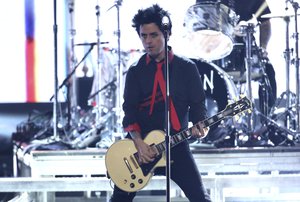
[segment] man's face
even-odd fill
[[[149,23],[151,24],[145,24],[140,26],[140,38],[142,42],[144,48],[147,53],[153,58],[157,61],[159,61],[163,59],[164,57],[164,51],[165,39],[163,34],[160,30],[158,26],[154,23]]]

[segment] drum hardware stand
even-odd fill
[[[74,74],[72,74],[71,86],[72,88],[70,100],[70,104],[68,112],[69,119],[68,120],[69,125],[72,126],[77,124],[79,119],[78,115],[77,90],[77,81],[75,71],[76,73],[76,61],[74,47],[75,49],[74,40],[76,32],[76,31],[74,28],[74,19],[73,12],[74,10],[72,6],[74,6],[74,3],[70,3],[69,6],[70,20],[71,30],[70,28],[71,42],[71,68],[73,72],[74,70]]]
[[[67,85],[65,86],[69,85],[67,84],[72,76],[74,75],[77,69],[80,65],[86,58],[91,52],[94,46],[95,45],[97,45],[93,43],[89,45],[91,46],[90,48],[85,54],[81,60],[80,60],[78,64],[76,64],[72,70],[67,76],[58,88],[59,91],[63,86]],[[55,97],[53,96],[49,99],[51,100]],[[68,126],[72,126],[71,124]],[[75,121],[74,123],[76,123]]]
[[[92,95],[89,96],[88,99],[92,99],[93,98],[98,94],[109,87],[113,86],[114,89],[116,87],[115,84],[117,80],[117,78],[115,78],[112,80],[100,89],[92,94]],[[123,77],[127,72],[126,70],[124,73],[123,71]]]
[[[287,98],[286,107],[288,110],[291,105],[290,88],[289,75],[290,77],[290,68],[291,54],[291,50],[289,46],[289,29],[290,17],[285,15],[284,20],[286,24],[286,49],[284,53],[286,65],[286,94]]]
[[[298,26],[298,15],[297,10],[299,9],[299,5],[298,3],[293,1],[294,0],[288,0],[293,6],[295,14],[295,53],[295,59],[294,59],[296,70],[296,125],[295,129],[299,136],[300,130],[300,94],[299,96],[300,90],[300,80],[299,61],[299,50],[298,43],[299,39]]]
[[[246,50],[245,64],[246,68],[246,74],[247,96],[252,103],[253,101],[252,91],[251,82],[252,63],[253,62],[252,55],[251,56],[252,50],[252,38],[254,31],[254,25],[253,23],[249,23],[246,25],[241,25],[242,29],[246,34],[244,38],[245,42]],[[253,125],[253,115],[254,114],[250,113],[248,115],[248,129],[249,127],[250,131],[253,131],[254,126]]]
[[[67,88],[67,122],[68,128],[71,128],[71,126],[78,122],[77,106],[77,90],[76,92],[77,86],[77,82],[76,77],[77,76],[72,73],[67,76],[67,77],[60,86],[59,86],[57,91],[63,87],[69,80],[72,76],[72,79],[70,83],[66,86]],[[71,63],[70,68],[72,71],[76,71],[75,64],[76,62],[74,48],[74,37],[76,33],[76,31],[73,27],[73,18],[74,6],[74,2],[73,0],[69,0],[68,7],[69,5],[70,26],[71,26],[70,31],[70,41],[71,45],[70,56],[71,54],[70,63]],[[50,99],[51,100],[53,99],[53,95]],[[70,91],[70,85],[72,89]]]
[[[290,72],[290,58],[291,50],[289,47],[289,28],[290,16],[286,16],[283,18],[286,24],[286,51],[285,49],[284,54],[286,65],[286,91],[281,94],[281,95],[274,105],[270,112],[269,117],[259,112],[255,112],[266,121],[267,129],[271,131],[273,127],[277,130],[271,132],[272,136],[277,136],[278,141],[282,141],[282,142],[288,141],[288,143],[294,144],[293,140],[294,141],[299,141],[299,134],[297,134],[297,130],[299,132],[299,117],[299,109],[292,106],[292,97],[296,97],[297,101],[299,100],[299,94],[298,96],[294,94],[290,91],[290,84],[289,80]],[[280,116],[276,115],[276,110],[279,105],[279,103],[282,99],[286,98],[286,100],[284,108],[284,112],[280,112]],[[299,62],[299,58],[294,60],[297,67],[297,92],[299,92],[299,66],[298,68]],[[298,34],[295,33],[296,43],[296,47],[298,47]],[[283,124],[281,125],[276,122],[283,117]],[[284,141],[278,137],[280,133],[284,133],[281,138],[285,137]],[[296,58],[298,57],[297,50],[296,52]],[[296,110],[298,115],[294,115]],[[297,16],[296,10],[294,15]],[[297,33],[297,26],[296,28],[296,33]],[[295,104],[298,106],[300,104]],[[270,141],[272,139],[269,137]],[[294,7],[296,9],[294,4],[293,8]],[[297,122],[297,118],[298,120],[298,125]],[[296,22],[297,24],[297,19]]]
[[[95,87],[95,91],[98,91],[101,86],[102,76],[102,60],[101,60],[103,57],[101,47],[101,42],[100,37],[102,33],[100,29],[100,7],[98,2],[97,0],[97,5],[95,6],[96,14],[97,25],[96,30],[97,44],[97,65],[95,73],[97,75],[93,78],[97,78],[94,81],[96,82]],[[95,105],[93,111],[95,111],[95,124],[94,122],[95,127],[99,127],[99,126],[102,121],[102,112],[100,95],[96,96],[95,95],[95,99],[96,107]]]
[[[67,86],[68,90],[67,89],[68,107],[67,114],[68,118],[68,122],[66,126],[63,123],[63,127],[67,127],[67,130],[71,130],[75,129],[76,130],[72,133],[76,133],[80,120],[78,109],[79,108],[77,104],[77,81],[76,74],[75,74],[77,69],[90,53],[95,45],[101,43],[90,43],[78,44],[74,44],[74,37],[76,33],[76,30],[74,29],[73,22],[73,13],[74,9],[73,8],[74,4],[72,0],[71,0],[69,4],[69,9],[71,24],[70,34],[71,42],[71,66],[72,66],[71,70],[72,70],[67,76],[62,83],[58,88],[58,90],[62,88],[63,86]],[[76,45],[80,46],[81,45],[90,45],[90,47],[78,64],[76,64],[75,52],[74,50]],[[69,88],[70,84],[68,83],[71,83],[72,87],[72,92],[71,94]],[[51,100],[54,98],[52,97],[49,99]]]
[[[252,58],[251,54],[252,52],[251,48],[252,44],[252,35],[254,32],[254,24],[248,23],[248,25],[243,27],[243,29],[246,33],[245,39],[246,51],[246,55],[245,60],[247,77],[246,75],[247,93],[247,94],[250,100],[253,100],[252,93],[251,81],[252,63]],[[289,131],[289,129],[282,126],[281,126],[267,116],[260,112],[255,108],[254,109],[255,115],[259,115],[267,121],[266,124],[269,125],[275,126],[275,128],[285,132],[288,134],[294,135],[294,131]],[[250,131],[251,135],[249,137],[250,142],[245,146],[254,146],[252,145],[251,144],[251,140],[258,140],[256,136],[260,136],[262,134],[256,134],[254,130],[254,118],[253,114],[249,114],[248,119],[248,127]],[[269,103],[264,103],[267,104]],[[263,145],[258,145],[261,146]]]
[[[275,127],[276,130],[280,132],[286,133],[285,134],[286,141],[288,141],[293,144],[294,144],[294,141],[298,138],[295,138],[297,134],[296,133],[296,132],[290,130],[288,126],[283,126],[277,123],[276,120],[274,120],[271,118],[256,110],[255,113],[264,119],[266,122],[267,123],[265,129],[262,130],[265,130],[259,133],[261,133],[265,132],[270,129],[271,126]],[[270,135],[268,135],[268,139],[270,139]],[[289,111],[285,111],[287,112],[288,115],[289,113]],[[276,132],[274,131],[271,133],[275,133]],[[271,134],[274,135],[276,136],[276,134]],[[277,146],[276,144],[275,146]],[[293,137],[290,137],[291,136]]]
[[[115,0],[115,1],[114,5],[107,10],[107,11],[111,10],[115,6],[117,10],[117,30],[115,33],[117,36],[117,42],[118,46],[117,50],[118,56],[118,63],[116,74],[117,76],[115,81],[117,82],[115,105],[115,119],[113,124],[114,128],[113,132],[113,136],[115,139],[119,139],[123,138],[122,129],[121,131],[122,125],[122,111],[123,83],[123,67],[121,64],[121,45],[120,41],[121,37],[120,24],[120,7],[122,4],[122,0]]]
[[[54,57],[55,71],[54,76],[55,76],[54,80],[55,88],[54,95],[50,98],[50,102],[53,98],[54,99],[53,110],[53,139],[55,140],[59,140],[58,127],[58,115],[57,117],[58,111],[58,92],[61,87],[58,87],[58,83],[57,56],[57,4],[56,0],[54,0],[54,28],[53,26],[54,34]],[[69,5],[69,13],[72,13],[73,11],[74,2],[71,0],[70,0]],[[71,35],[72,51],[72,55],[73,57],[73,38],[74,34],[72,29],[71,31]],[[71,27],[73,23],[72,22],[72,17],[71,20]],[[76,101],[76,99],[72,99],[72,101]],[[74,85],[75,83],[75,79],[73,83]],[[70,59],[72,60],[74,58]]]
[[[57,97],[58,89],[58,74],[57,55],[57,1],[55,0],[53,1],[54,11],[54,23],[53,27],[54,33],[54,93],[53,112],[53,138],[54,140],[58,139],[59,136],[57,131],[58,127],[57,115],[58,109],[57,105],[58,103],[58,95]]]
[[[100,37],[101,33],[99,25],[100,21],[99,19],[100,17],[100,8],[98,3],[95,7],[96,11],[97,25],[96,31],[97,41],[97,72],[96,70],[97,75],[97,79],[96,90],[98,90],[98,89],[101,84],[102,79],[101,76],[101,56],[100,41]],[[102,105],[100,105],[100,99],[99,96],[95,97],[96,107],[95,105],[96,111],[96,115],[95,120],[97,124],[98,122],[101,117],[101,109],[98,108]]]
[[[294,95],[292,93],[290,90],[290,83],[289,79],[290,73],[290,63],[291,59],[290,54],[291,56],[291,50],[289,46],[289,29],[290,17],[288,16],[286,16],[283,18],[286,24],[286,50],[284,51],[284,55],[286,67],[286,91],[282,93],[279,99],[282,100],[286,97],[285,109],[284,116],[284,124],[288,131],[291,126],[293,129],[296,129],[295,126],[296,128],[295,124],[292,126],[293,124],[291,123],[295,123],[296,119],[292,116],[293,107],[292,106],[292,97],[290,97]],[[271,116],[274,115],[275,111],[274,110],[271,112]],[[276,106],[277,105],[273,106],[276,107]]]
[[[300,90],[300,81],[299,60],[299,49],[298,44],[299,38],[298,27],[297,23],[298,23],[297,17],[298,15],[297,11],[299,8],[299,4],[293,0],[286,0],[286,4],[291,2],[293,9],[294,7],[295,27],[295,32],[293,36],[295,39],[295,59],[292,60],[292,63],[295,64],[296,72],[296,100],[295,107],[291,107],[291,99],[290,95],[291,95],[289,83],[290,65],[290,58],[289,39],[288,41],[289,35],[289,23],[290,21],[289,16],[285,16],[284,19],[286,23],[286,49],[285,53],[286,67],[286,81],[287,79],[286,86],[286,92],[282,94],[286,94],[287,99],[286,106],[286,110],[290,111],[295,112],[295,122],[292,118],[291,113],[287,113],[285,125],[288,126],[294,121],[295,123],[293,128],[296,132],[297,133],[296,138],[299,138],[300,136],[300,94],[299,96]],[[286,6],[286,10],[288,9]]]
[[[252,55],[252,46],[254,39],[253,41],[254,36],[253,35],[255,26],[253,23],[249,23],[246,25],[242,25],[241,27],[241,31],[244,35],[245,47],[245,52],[246,56],[245,58],[246,78],[246,86],[247,96],[252,103],[253,101],[251,80],[251,77],[253,60]],[[255,119],[254,114],[257,115],[258,111],[254,105],[253,103],[253,111],[256,113],[249,113],[247,119],[247,129],[246,133],[248,137],[247,138],[246,142],[241,146],[262,146],[264,145],[260,142],[256,142],[256,141],[260,141],[260,134],[256,134],[258,133],[254,130],[254,117]]]

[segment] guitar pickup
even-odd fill
[[[139,167],[133,156],[131,154],[130,159],[131,161],[137,170]]]
[[[129,163],[128,159],[127,158],[123,158],[124,162],[130,173],[133,173],[133,170]]]

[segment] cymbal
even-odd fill
[[[292,13],[278,14],[270,13],[268,14],[262,15],[261,18],[282,18],[289,17],[293,17],[296,15]],[[300,15],[299,13],[297,16]]]

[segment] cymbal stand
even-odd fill
[[[299,141],[299,125],[299,69],[298,46],[297,18],[297,14],[298,4],[292,1],[293,6],[295,9],[295,35],[294,35],[296,43],[295,47],[296,51],[296,59],[294,59],[292,63],[294,63],[297,71],[296,76],[296,89],[297,93],[295,94],[291,92],[290,87],[290,83],[289,79],[290,75],[291,54],[291,50],[289,46],[289,30],[290,16],[286,16],[283,18],[286,24],[286,48],[284,54],[286,65],[286,91],[282,93],[275,103],[270,113],[270,117],[264,116],[263,114],[259,114],[263,119],[267,120],[268,126],[272,126],[276,128],[278,134],[283,133],[287,140],[294,141],[296,140]],[[280,106],[280,102],[286,97],[285,108],[283,112],[282,110],[279,114],[276,111],[277,107]],[[278,120],[282,120],[283,125],[277,123]],[[296,106],[292,105],[296,102]]]
[[[123,67],[121,64],[121,45],[120,38],[121,40],[120,23],[120,7],[122,3],[122,0],[115,0],[115,2],[113,6],[108,9],[109,10],[113,8],[114,7],[116,7],[117,11],[117,31],[115,32],[117,36],[117,41],[118,47],[117,49],[118,59],[116,75],[117,74],[116,80],[117,86],[116,100],[115,113],[116,115],[114,123],[113,123],[115,127],[114,133],[114,137],[118,139],[118,138],[122,138],[122,132],[121,128],[122,124],[122,118],[121,114],[122,110],[123,84]]]
[[[299,46],[298,48],[299,42],[298,23],[298,14],[297,12],[299,8],[299,4],[298,3],[293,1],[294,0],[289,0],[290,3],[292,3],[294,9],[295,15],[295,35],[294,33],[295,41],[295,59],[294,59],[296,70],[296,124],[295,129],[298,134],[300,131],[300,94],[299,96],[300,90],[300,80],[299,61]]]
[[[68,93],[69,104],[68,107],[69,107],[68,114],[68,125],[71,126],[78,122],[78,118],[77,107],[78,107],[77,100],[77,83],[76,74],[73,74],[71,82],[71,93]],[[70,53],[71,57],[71,70],[75,70],[76,68],[76,61],[74,47],[75,47],[74,42],[76,31],[74,28],[74,14],[73,16],[74,10],[74,2],[71,0],[70,1],[69,6],[70,26],[70,41],[71,49]],[[69,88],[68,91],[69,92],[70,92]]]
[[[289,114],[294,113],[294,121],[291,125],[288,118],[286,124],[289,124],[286,126],[290,126],[294,127],[290,129],[296,131],[297,137],[296,135],[295,139],[299,139],[300,137],[300,133],[299,135],[300,129],[300,94],[299,96],[300,90],[300,81],[299,60],[299,50],[298,43],[299,39],[298,26],[298,17],[297,19],[298,14],[297,12],[299,8],[299,4],[293,0],[287,0],[285,4],[290,3],[294,9],[295,25],[295,32],[293,36],[295,39],[295,57],[292,61],[292,64],[294,64],[296,69],[296,100],[295,107],[291,107],[291,97],[288,97],[287,104],[287,110],[291,111],[292,112],[287,114],[291,115]],[[287,83],[289,79],[289,69],[287,69]],[[288,27],[288,17],[285,17],[286,22]],[[289,86],[287,86],[287,90],[288,90],[287,94],[289,95],[290,94],[289,90]],[[286,61],[288,65],[289,62],[290,61]],[[287,60],[291,58],[286,58],[286,60]],[[287,40],[287,45],[288,43],[288,38]],[[286,7],[287,11],[288,7]],[[289,83],[286,84],[289,85]]]
[[[95,86],[96,89],[94,90],[98,91],[101,87],[102,75],[102,68],[101,61],[102,63],[101,57],[102,59],[102,53],[100,44],[101,44],[100,38],[101,34],[100,25],[100,7],[98,3],[97,4],[95,7],[96,11],[97,25],[96,33],[97,39],[97,66],[96,75],[98,75],[94,78],[98,78],[96,80],[97,84]],[[101,120],[101,103],[100,95],[99,95],[95,97],[96,107],[95,120],[97,127]]]
[[[123,88],[123,67],[121,64],[121,49],[120,40],[121,36],[120,29],[120,8],[122,1],[123,0],[116,0],[117,16],[117,31],[118,49],[118,75],[117,73],[118,79],[118,83],[117,81],[118,86],[118,90],[117,103],[118,103],[116,107],[117,111],[117,132],[121,132],[119,130],[121,127],[122,120],[121,119],[121,112],[122,102],[123,92],[122,94]]]
[[[289,30],[290,16],[286,16],[283,18],[286,24],[286,49],[284,53],[286,65],[286,90],[281,97],[286,97],[285,110],[286,110],[284,122],[285,128],[286,126],[289,131],[290,127],[293,127],[294,130],[295,128],[296,127],[291,125],[293,124],[291,123],[295,123],[294,116],[293,117],[291,113],[292,105],[292,98],[291,96],[293,95],[290,89],[290,80],[289,82],[290,72],[291,54],[291,50],[289,46]]]
[[[289,75],[290,77],[290,68],[291,54],[291,50],[289,46],[289,29],[290,17],[285,15],[284,20],[286,24],[286,49],[284,53],[286,65],[286,95],[287,97],[286,108],[289,109],[291,105],[290,88]]]

